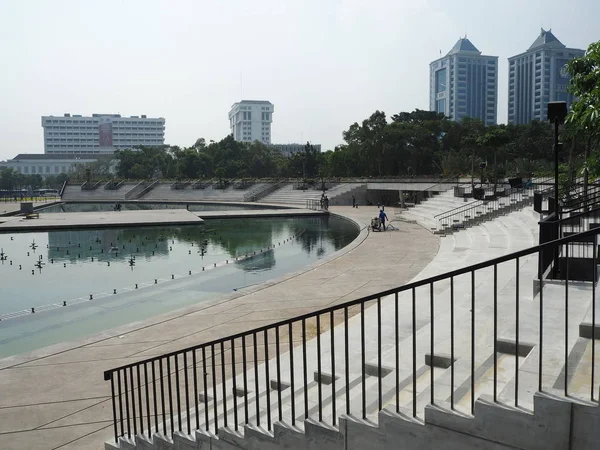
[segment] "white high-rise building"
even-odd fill
[[[585,51],[580,49],[567,48],[548,30],[541,29],[541,33],[526,52],[509,58],[508,122],[512,124],[526,124],[534,120],[547,121],[547,103],[554,101],[566,101],[569,108],[575,97],[566,90],[571,78],[564,67],[571,59],[585,55]]]
[[[447,55],[434,61],[430,65],[430,110],[438,112],[455,121],[459,121],[464,117],[468,117],[480,119],[487,125],[497,124],[498,68],[498,57],[482,55],[480,51],[465,37],[458,40],[454,46]]]
[[[236,141],[251,142],[257,140],[265,144],[271,144],[271,131],[272,115],[274,111],[274,105],[268,101],[247,100],[243,100],[233,104],[228,114],[231,132]]]
[[[146,146],[158,146],[164,144],[165,118],[149,118],[144,115],[140,116],[122,117],[118,114],[93,114],[91,117],[87,116],[64,114],[64,116],[42,116],[42,126],[44,130],[44,153],[74,154],[91,153],[112,153],[116,150],[130,148],[141,145]]]

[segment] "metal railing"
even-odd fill
[[[588,283],[588,291],[569,283],[570,255],[569,244],[585,238],[597,239],[600,228],[594,228],[581,233],[317,311],[107,370],[103,378],[110,382],[114,439],[158,432],[168,437],[178,431],[190,434],[196,429],[217,434],[222,426],[235,430],[249,424],[271,430],[274,421],[285,421],[294,426],[308,417],[336,427],[339,413],[365,418],[387,407],[417,416],[425,405],[447,401],[452,409],[468,408],[467,413],[473,414],[476,399],[483,391],[492,392],[493,400],[520,406],[524,397],[531,398],[531,390],[554,391],[596,401],[595,352],[596,305],[595,284]],[[589,383],[581,393],[583,375],[570,389],[569,369],[572,340],[569,333],[576,333],[582,316],[574,313],[589,309],[591,304],[591,364],[582,371]],[[540,278],[538,292],[532,299],[523,294],[523,285],[530,286],[536,272],[527,270],[546,253],[561,252],[567,277],[562,287]],[[537,381],[521,388],[521,364],[528,363],[528,373],[537,372]],[[585,261],[597,280],[597,253],[595,245],[591,257]],[[504,390],[498,372],[512,373],[511,389]],[[555,363],[557,353],[563,356],[560,364]],[[557,381],[550,387],[548,377]]]
[[[450,231],[456,228],[463,228],[470,223],[477,222],[483,217],[485,217],[522,206],[533,200],[533,187],[518,187],[496,192],[486,198],[472,202],[444,213],[439,214],[433,217],[439,224],[438,229]]]
[[[255,202],[263,198],[279,189],[287,184],[287,181],[279,181],[277,182],[269,183],[263,186],[261,186],[246,193],[243,198],[243,202]]]

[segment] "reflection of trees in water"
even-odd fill
[[[251,252],[269,248],[273,244],[277,246],[281,239],[295,235],[297,242],[305,253],[321,256],[329,249],[338,250],[355,238],[358,232],[354,225],[344,220],[326,216],[324,217],[294,218],[281,219],[277,218],[209,220],[200,225],[93,230],[65,230],[48,232],[48,259],[75,261],[81,259],[94,257],[100,260],[128,259],[131,254],[138,256],[151,257],[153,252],[157,255],[167,255],[173,241],[198,246],[207,241],[210,246],[221,249],[232,257],[244,255]]]
[[[146,227],[145,231],[111,229],[99,230],[57,231],[48,232],[48,259],[74,262],[80,259],[88,259],[92,257],[101,261],[108,260],[126,260],[132,255],[148,257],[155,255],[167,255],[169,250],[169,242],[165,239],[160,241],[157,234],[144,232],[148,230],[158,233],[158,231]]]

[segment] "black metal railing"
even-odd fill
[[[434,216],[438,229],[449,231],[462,228],[471,223],[476,223],[483,217],[489,217],[504,211],[511,211],[532,201],[533,197],[533,186],[528,187],[521,187],[511,188],[493,192],[489,195],[485,195],[484,199],[477,200],[445,212]]]
[[[596,298],[595,282],[573,288],[568,277],[570,266],[570,244],[586,239],[597,241],[600,228],[594,228],[571,236],[317,311],[115,368],[105,372],[104,377],[110,384],[112,404],[114,439],[158,432],[168,437],[176,431],[191,434],[195,429],[218,434],[221,426],[236,430],[249,424],[271,430],[275,420],[295,425],[310,417],[336,427],[338,415],[346,413],[365,419],[387,407],[417,416],[426,404],[449,402],[451,408],[473,413],[476,399],[481,392],[491,390],[494,400],[518,406],[535,391],[557,390],[561,393],[596,401],[595,356]],[[581,360],[580,364],[592,364],[580,373],[591,373],[585,393],[578,390],[585,385],[568,364],[574,335],[591,304],[591,361]],[[560,251],[567,276],[562,286],[539,279],[538,294],[526,293],[536,276],[535,266],[544,253]],[[521,369],[538,375],[537,383],[522,388]],[[585,261],[597,280],[597,252],[594,244],[591,257]],[[512,380],[499,381],[498,372],[513,373]],[[564,353],[564,361],[557,365],[555,355]],[[494,369],[489,378],[481,373]],[[570,388],[571,378],[577,378],[577,383]]]

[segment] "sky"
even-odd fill
[[[567,47],[584,49],[600,37],[597,20],[600,15],[600,0],[335,0],[170,0],[103,0],[99,2],[76,0],[0,0],[0,160],[11,158],[20,153],[43,153],[42,115],[109,113],[166,118],[165,143],[190,147],[199,137],[217,141],[229,134],[228,111],[233,103],[242,99],[269,100],[274,104],[272,143],[311,142],[321,144],[324,151],[343,143],[342,132],[379,109],[388,114],[429,108],[429,63],[448,51],[465,34],[483,54],[499,56],[498,121],[505,124],[507,113],[508,57],[524,52],[540,33],[540,27],[549,28]]]

